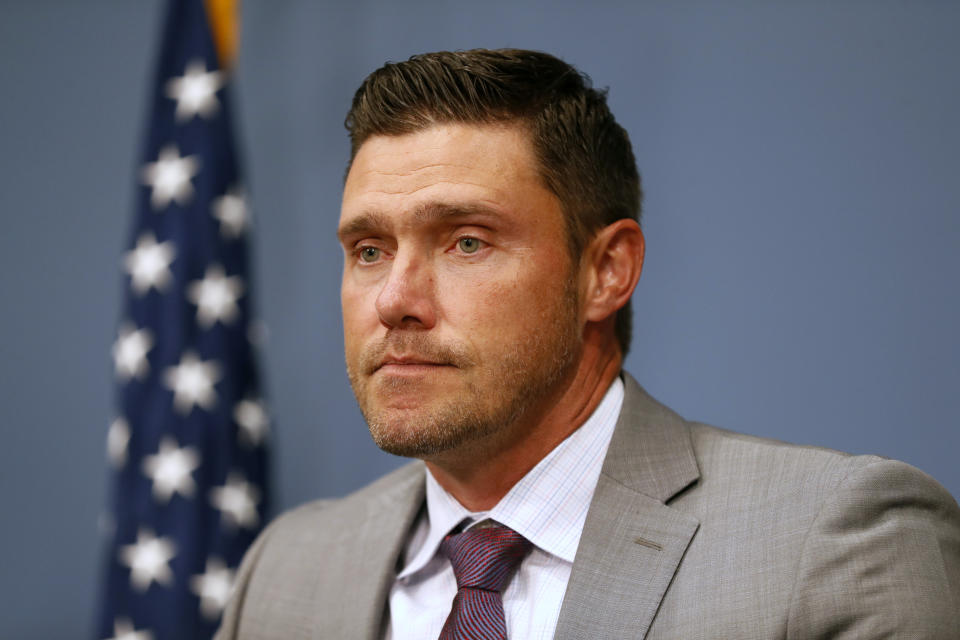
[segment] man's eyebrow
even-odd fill
[[[459,218],[476,217],[499,218],[503,215],[494,207],[480,203],[460,204],[433,203],[423,206],[414,211],[414,218],[419,222],[435,222]]]
[[[419,223],[432,223],[453,220],[460,218],[480,217],[490,219],[497,219],[502,218],[501,212],[494,207],[480,203],[462,204],[432,203],[417,208],[412,214],[412,218]],[[394,225],[394,220],[380,211],[372,210],[361,213],[348,221],[339,228],[337,232],[338,237],[342,242],[343,238],[391,229]]]
[[[392,227],[392,223],[386,215],[376,211],[367,211],[356,216],[338,228],[337,233],[338,238],[343,241],[345,237],[365,234],[380,229]]]

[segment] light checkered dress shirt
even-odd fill
[[[623,400],[623,382],[617,377],[591,416],[572,434],[545,457],[512,488],[492,510],[485,512],[470,512],[442,488],[428,471],[426,483],[427,511],[415,524],[405,550],[403,567],[391,589],[389,604],[390,612],[386,638],[390,640],[420,640],[437,638],[449,613],[457,588],[450,562],[439,553],[439,546],[445,536],[460,522],[468,520],[471,525],[489,518],[510,527],[532,542],[534,547],[502,594],[509,638],[521,640],[548,640],[552,638],[587,513]]]

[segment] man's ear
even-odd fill
[[[639,280],[644,260],[645,242],[643,234],[638,223],[631,219],[621,219],[603,228],[594,236],[585,253],[584,274],[587,287],[582,298],[584,314],[586,321],[600,322],[612,316],[618,310],[627,304]]]

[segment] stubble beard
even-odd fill
[[[552,306],[545,308],[541,317],[541,329],[532,335],[518,338],[509,351],[492,354],[473,354],[463,345],[439,345],[427,334],[412,331],[388,333],[383,340],[365,352],[354,367],[348,360],[347,370],[353,390],[375,443],[384,451],[400,456],[427,459],[506,432],[523,418],[528,409],[549,395],[572,368],[580,352],[582,339],[577,320],[578,301],[575,281],[570,277]],[[390,349],[415,354],[431,361],[447,363],[466,373],[473,372],[480,375],[466,376],[468,382],[456,393],[443,392],[436,398],[425,397],[423,405],[412,410],[386,409],[377,397],[414,390],[419,381],[396,377],[375,381],[370,375],[384,354]]]

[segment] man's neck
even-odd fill
[[[554,392],[542,398],[527,410],[517,423],[490,438],[467,443],[456,450],[444,452],[425,461],[439,484],[470,511],[490,510],[533,467],[588,419],[602,400],[614,378],[619,374],[622,361],[619,352],[591,347],[588,340],[581,360],[572,375],[558,384]]]

